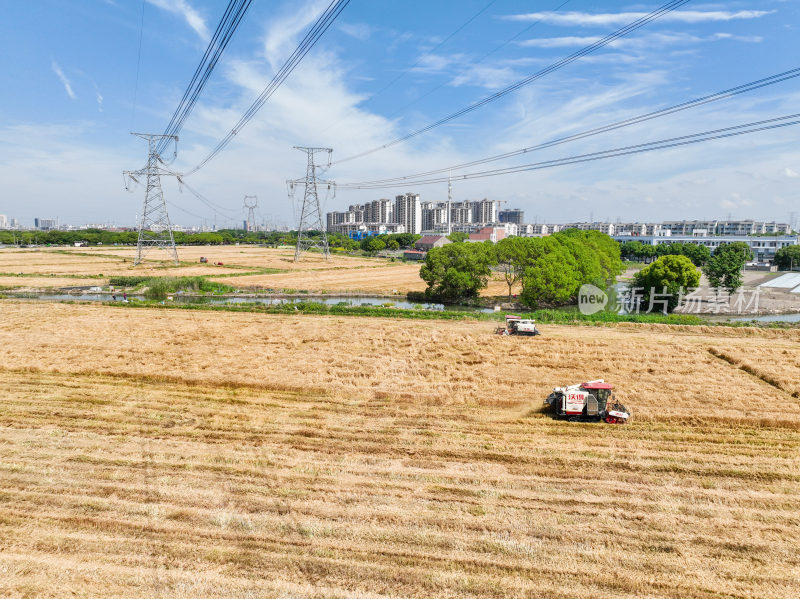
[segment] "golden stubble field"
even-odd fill
[[[28,303],[0,300],[0,385],[0,595],[24,597],[561,597],[788,598],[800,595],[800,408],[800,331],[658,326],[544,327],[543,337],[518,339],[491,335],[492,323],[293,316]],[[551,386],[596,377],[611,380],[635,416],[625,427],[557,422],[538,411]]]
[[[178,247],[180,265],[165,261],[166,253],[152,250],[145,263],[134,267],[135,247],[0,249],[0,287],[23,289],[39,289],[99,285],[107,285],[110,276],[208,276],[211,280],[248,291],[268,289],[319,292],[381,294],[405,294],[411,291],[424,291],[426,285],[419,277],[420,263],[391,262],[387,259],[334,255],[327,261],[319,254],[307,253],[300,262],[294,263],[294,248],[267,248],[248,246]],[[482,293],[488,296],[506,295],[509,289],[502,279],[496,277]],[[210,263],[200,264],[200,257],[206,257]]]

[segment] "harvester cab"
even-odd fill
[[[553,391],[545,400],[545,404],[552,408],[556,417],[566,419],[570,421],[602,421],[612,424],[625,424],[630,416],[629,411],[621,404],[617,402],[612,392],[614,387],[601,379],[563,387],[556,387]]]
[[[495,333],[502,335],[513,335],[534,336],[541,335],[540,331],[536,328],[535,320],[531,319],[524,319],[519,316],[513,315],[506,315],[505,318],[506,326],[497,328]]]

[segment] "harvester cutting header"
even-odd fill
[[[575,422],[592,422],[603,421],[610,424],[623,424],[627,422],[630,416],[629,411],[622,404],[617,401],[612,392],[613,386],[600,379],[592,381],[561,387],[554,388],[552,393],[544,400],[545,404],[553,408],[556,417],[562,418]]]

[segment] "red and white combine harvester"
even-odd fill
[[[592,422],[603,421],[610,424],[625,424],[630,417],[629,411],[621,404],[617,402],[612,392],[613,386],[601,379],[554,389],[552,393],[543,401],[553,409],[556,417],[566,419],[573,422]]]
[[[531,319],[524,319],[519,316],[513,315],[506,315],[505,317],[506,327],[499,326],[496,330],[496,334],[503,335],[521,335],[534,336],[541,335],[540,331],[536,328],[535,320]]]

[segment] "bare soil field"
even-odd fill
[[[800,369],[800,331],[631,325],[610,327],[544,327],[541,338],[492,336],[492,323],[294,316],[31,303],[2,300],[0,304],[0,386],[0,595],[15,597],[348,597],[793,598],[800,595],[800,558],[795,547],[800,529],[800,400],[793,394]],[[553,386],[597,377],[612,381],[635,417],[625,427],[555,421],[539,411],[543,399]]]

